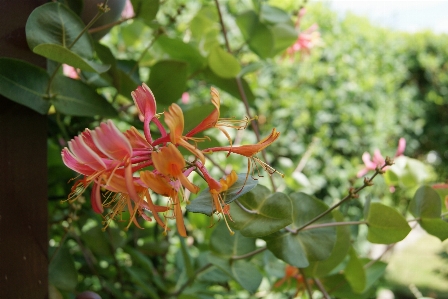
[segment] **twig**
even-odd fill
[[[246,112],[248,119],[252,119],[250,112],[250,108],[248,102],[247,97],[242,84],[241,78],[238,76],[235,78],[238,89],[240,96],[245,107]],[[217,8],[219,19],[221,26],[227,50],[231,55],[232,53],[228,39],[226,28],[224,23],[222,14],[218,0],[214,0],[215,4]],[[252,120],[251,126],[256,136],[257,142],[261,140],[258,124]],[[271,175],[269,178],[273,189],[275,192],[276,188],[275,183]],[[264,149],[261,153],[264,161],[267,161],[267,157]]]
[[[303,269],[298,268],[299,271],[303,278],[303,281],[305,285],[307,293],[308,293],[309,299],[313,299],[311,286],[310,285],[304,271],[301,270]]]
[[[317,287],[318,287],[325,299],[331,299],[331,298],[325,289],[323,285],[319,279],[317,278],[313,278],[313,280],[315,283]]]
[[[266,250],[267,250],[267,247],[261,247],[251,252],[238,256],[232,256],[231,260],[238,260],[248,258],[253,256]]]

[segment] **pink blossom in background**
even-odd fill
[[[185,104],[189,103],[189,94],[188,92],[184,92],[182,95],[181,100],[183,104]]]
[[[74,79],[79,79],[79,75],[77,69],[76,69],[73,67],[66,64],[64,64],[62,65],[63,69],[63,74],[68,77]]]
[[[376,169],[376,167],[380,167],[385,164],[385,159],[381,154],[381,153],[378,149],[374,151],[373,157],[367,152],[366,152],[362,155],[362,159],[365,165],[366,166],[357,173],[357,177],[362,177],[370,171]],[[400,138],[398,144],[397,150],[395,156],[393,157],[397,157],[402,156],[406,147],[406,141],[404,138]],[[386,171],[387,167],[383,169]]]
[[[296,52],[300,52],[309,55],[312,49],[320,43],[320,34],[318,30],[319,26],[315,23],[305,30],[300,32],[298,35],[297,41],[290,47],[286,51],[286,56],[289,56],[291,60]],[[296,22],[296,28],[299,28],[301,20],[306,13],[306,9],[302,8],[299,12],[297,21]]]
[[[125,19],[131,18],[135,16],[135,13],[132,4],[130,0],[127,0],[124,8],[121,15],[122,18]]]

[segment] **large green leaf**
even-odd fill
[[[225,78],[234,78],[238,75],[241,70],[239,63],[231,54],[224,50],[219,46],[215,46],[210,52],[208,59],[208,63],[210,68],[214,73],[220,77]]]
[[[442,241],[446,240],[448,237],[448,223],[445,221],[439,218],[422,218],[419,222],[423,229],[424,229],[430,234],[437,237],[438,238]]]
[[[201,55],[198,49],[189,44],[185,43],[180,39],[170,38],[164,34],[158,38],[154,45],[155,48],[160,48],[164,55],[168,55],[171,59],[184,61],[184,62],[188,63],[188,74],[191,75],[206,67],[207,62],[205,58]]]
[[[150,25],[153,20],[156,16],[160,5],[159,0],[131,0],[134,10],[136,14],[136,17],[143,19],[146,24]]]
[[[393,208],[384,205],[376,202],[370,204],[367,218],[368,232],[367,238],[371,243],[390,244],[400,241],[407,236],[411,229],[405,218],[397,211]]]
[[[232,203],[230,211],[233,221],[232,225],[246,237],[262,237],[273,233],[283,228],[292,223],[291,214],[291,201],[286,194],[278,192],[271,194],[270,190],[262,185],[258,185],[248,193],[241,197],[238,200],[245,210],[235,203]],[[251,211],[250,214],[247,210]]]
[[[165,105],[169,105],[179,100],[186,87],[187,75],[187,64],[181,61],[167,60],[160,61],[151,67],[150,77],[148,83],[148,85],[151,89],[157,101]]]
[[[232,261],[216,255],[212,254],[208,256],[208,261],[221,270],[240,284],[243,288],[252,293],[256,291],[261,283],[262,279],[262,276],[259,270],[254,264],[249,262],[245,260],[238,260]]]
[[[30,108],[42,114],[46,114],[50,107],[51,103],[46,97],[46,91],[49,81],[49,77],[45,70],[23,61],[6,58],[0,58],[0,94],[13,101]]]
[[[297,233],[286,232],[280,233],[275,233],[263,238],[266,240],[268,249],[277,257],[291,265],[302,268],[308,267],[311,261],[316,261],[323,260],[329,257],[336,241],[336,229],[333,227],[325,227],[304,229]],[[305,224],[315,217],[321,214],[327,210],[328,206],[321,201],[303,193],[294,193],[290,195],[292,210],[292,224],[289,228],[293,231]],[[314,224],[328,223],[333,221],[332,214],[327,214],[315,222]]]
[[[409,205],[409,210],[413,216],[417,217],[426,218],[441,218],[441,213],[442,207],[441,200],[439,194],[435,190],[428,186],[421,186],[416,192],[414,196]]]
[[[289,24],[278,24],[270,28],[274,38],[274,42],[275,46],[273,50],[273,55],[275,55],[284,51],[289,47],[293,45],[297,39],[298,38],[298,34],[296,30],[293,25]]]
[[[83,58],[74,52],[65,47],[59,45],[53,44],[41,44],[36,46],[33,50],[35,53],[43,56],[47,58],[58,62],[67,64],[85,71],[92,72],[102,73],[106,71],[110,68],[110,65],[102,65],[89,60]]]
[[[334,247],[331,253],[330,257],[322,261],[312,262],[306,270],[309,276],[318,277],[322,277],[326,275],[337,266],[344,260],[351,246],[350,230],[349,226],[336,226],[336,242]],[[333,211],[332,213],[336,221],[340,222],[344,221],[343,215],[338,211]]]
[[[62,76],[56,76],[52,85],[52,92],[54,95],[52,101],[57,111],[67,115],[86,116],[94,116],[98,115],[111,117],[116,116],[117,112],[109,102],[98,94],[90,87],[83,82]]]
[[[228,204],[232,202],[252,189],[258,184],[258,180],[253,179],[250,175],[248,176],[245,174],[239,174],[237,181],[225,192],[221,194],[226,204]],[[186,207],[187,211],[197,213],[202,213],[206,215],[211,216],[215,210],[212,197],[209,191],[211,189],[206,188]]]
[[[356,254],[355,250],[352,247],[349,254],[350,258],[346,266],[344,271],[344,275],[350,285],[352,289],[355,293],[361,293],[365,290],[366,284],[366,274],[362,263]]]
[[[290,16],[287,12],[277,7],[271,6],[267,4],[262,4],[261,7],[260,15],[260,19],[262,22],[274,24],[282,23],[286,23],[293,24]]]
[[[55,286],[59,289],[69,291],[73,291],[77,285],[78,279],[78,275],[75,266],[73,258],[69,251],[66,247],[62,247],[58,248],[50,248],[50,256],[56,255],[51,258],[48,270],[48,276],[49,282]]]
[[[224,222],[222,220],[217,226],[213,232],[210,239],[210,245],[211,251],[217,255],[228,258],[245,254],[253,251],[256,249],[255,242],[255,238],[250,238],[244,237],[240,232],[236,231],[234,235],[231,235]]]
[[[36,46],[43,44],[53,44],[62,46],[67,48],[72,45],[85,26],[82,20],[72,11],[64,5],[58,2],[51,2],[38,7],[30,14],[26,24],[26,33],[28,45],[33,51]],[[82,57],[88,59],[93,59],[93,43],[91,37],[85,32],[70,49],[72,51]]]

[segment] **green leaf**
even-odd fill
[[[296,30],[293,25],[287,24],[278,24],[270,28],[274,38],[274,42],[275,46],[273,50],[273,55],[275,55],[279,53],[281,53],[294,44],[298,37],[298,34]]]
[[[258,16],[255,11],[249,10],[237,16],[236,21],[237,24],[245,40],[249,40],[256,28],[259,23]]]
[[[435,190],[428,186],[421,186],[416,192],[409,205],[409,210],[413,216],[417,218],[421,217],[422,218],[441,218],[441,213],[442,207],[441,200],[439,194]]]
[[[255,238],[248,238],[243,236],[240,232],[236,231],[234,235],[231,235],[224,222],[225,221],[221,221],[217,226],[213,232],[210,239],[210,248],[212,252],[220,256],[229,258],[235,256],[239,256],[253,251],[256,249],[255,242]]]
[[[215,7],[211,6],[203,6],[191,21],[190,24],[190,29],[194,37],[199,40],[203,39],[210,40],[217,40],[217,35],[219,32],[219,20],[217,12]]]
[[[179,238],[181,246],[181,250],[183,265],[182,269],[183,268],[185,269],[187,277],[189,278],[193,278],[194,276],[194,270],[192,262],[192,258],[189,252],[184,238],[182,237]]]
[[[375,203],[371,203],[367,217],[368,233],[367,239],[372,243],[389,244],[400,241],[407,236],[411,229],[405,218],[397,211],[393,208],[384,205],[376,202]]]
[[[266,4],[262,4],[261,7],[260,16],[260,20],[263,22],[274,24],[281,23],[292,23],[291,19],[289,14],[283,10],[277,7],[271,6]]]
[[[255,187],[258,183],[258,181],[254,179],[249,175],[243,174],[239,174],[237,180],[226,192],[222,193],[222,196],[225,202],[225,203],[229,204]],[[211,216],[215,210],[212,197],[209,191],[211,189],[206,188],[186,207],[187,211],[197,213],[201,213],[206,215]]]
[[[106,71],[110,68],[110,65],[102,65],[89,60],[83,58],[77,54],[71,51],[67,48],[59,45],[53,44],[40,44],[33,49],[34,53],[38,54],[47,58],[58,62],[67,64],[85,71],[93,72],[102,73]]]
[[[248,11],[244,13],[239,15],[236,20],[237,24],[250,48],[254,52],[263,59],[268,58],[273,56],[274,42],[274,37],[271,31],[268,26],[262,23],[258,19],[258,17],[254,11]]]
[[[258,268],[252,263],[248,261],[244,260],[238,260],[231,262],[230,267],[232,275],[237,282],[245,289],[251,293],[255,293],[260,285],[263,277]]]
[[[82,20],[72,11],[67,7],[58,2],[51,2],[38,7],[30,14],[26,24],[26,33],[28,45],[33,51],[38,46],[42,44],[50,44],[59,45],[68,49],[83,30],[85,26]],[[88,33],[84,33],[69,50],[84,58],[89,60],[93,58],[93,43],[91,38]]]
[[[58,248],[50,248],[50,252],[49,255],[52,256],[55,254],[51,259],[48,270],[48,276],[49,282],[55,286],[59,289],[69,291],[73,291],[76,287],[78,280],[78,275],[75,266],[73,257],[65,246]]]
[[[159,0],[131,0],[134,10],[136,14],[136,17],[140,18],[144,20],[146,24],[150,25],[153,20],[156,16],[160,5]]]
[[[117,112],[109,102],[98,94],[92,89],[89,86],[78,80],[74,80],[63,76],[56,76],[52,88],[52,92],[56,96],[51,100],[57,111],[67,115],[86,116],[94,116],[98,115],[112,117],[116,116]]]
[[[349,254],[350,255],[350,259],[344,271],[344,275],[350,285],[352,289],[355,293],[362,293],[366,286],[366,274],[362,263],[357,256],[355,251],[352,247]]]
[[[387,264],[383,262],[379,261],[376,261],[368,267],[364,268],[365,270],[366,280],[366,284],[364,292],[368,291],[380,278],[384,276],[387,266]],[[368,263],[372,262],[370,261],[372,260],[364,258],[360,260],[362,262],[364,266]]]
[[[242,287],[252,293],[256,291],[261,283],[262,279],[262,276],[258,268],[248,261],[242,260],[231,261],[221,257],[212,254],[208,256],[208,261],[224,272],[229,276],[239,283]]]
[[[137,285],[149,298],[153,298],[155,299],[160,298],[155,288],[146,280],[142,274],[140,269],[132,267],[124,267],[124,268],[129,275],[130,275],[131,281]]]
[[[38,67],[23,61],[5,58],[0,58],[0,94],[11,100],[34,110],[41,114],[47,114],[48,111],[51,105],[50,101],[46,99],[46,91],[49,80],[49,76],[44,69]]]
[[[189,44],[185,43],[180,39],[169,38],[168,36],[164,35],[159,37],[153,46],[158,47],[162,50],[163,55],[168,55],[171,59],[184,61],[184,62],[188,63],[188,73],[189,75],[193,74],[206,67],[207,63],[206,59],[201,55],[197,48]]]
[[[448,223],[445,221],[439,218],[438,219],[432,218],[422,218],[419,222],[423,229],[428,233],[438,238],[442,241],[446,240],[448,237]]]
[[[148,83],[148,85],[151,89],[157,101],[167,106],[179,100],[186,87],[187,73],[187,65],[185,62],[170,60],[166,60],[164,61],[160,61],[151,67],[150,77]]]
[[[263,238],[266,240],[268,249],[278,258],[296,267],[303,268],[308,267],[311,261],[317,261],[327,259],[330,255],[333,248],[336,242],[336,228],[327,226],[319,228],[306,228],[295,234],[289,232],[279,233],[275,233]],[[327,210],[328,206],[321,201],[310,196],[304,193],[294,193],[290,195],[292,207],[292,221],[291,230],[295,230],[305,224],[309,221]],[[331,222],[333,219],[330,213],[315,221],[314,225]]]
[[[218,76],[212,71],[208,68],[203,71],[203,77],[205,81],[212,85],[214,85],[220,89],[225,91],[237,99],[241,100],[241,97],[236,79],[232,78],[233,79],[228,79],[222,78]],[[245,94],[249,103],[254,103],[255,97],[247,81],[242,78],[239,80],[241,80]]]
[[[98,225],[87,230],[82,232],[81,238],[85,244],[95,255],[104,257],[112,255],[112,249],[109,243],[107,236],[100,226]]]
[[[278,192],[271,194],[270,190],[264,186],[258,185],[248,193],[239,198],[239,202],[248,210],[253,211],[249,213],[241,208],[238,204],[232,203],[230,211],[233,221],[232,225],[246,237],[262,237],[273,233],[283,228],[292,223],[291,216],[291,201],[285,194]]]
[[[214,73],[220,77],[225,78],[234,78],[238,75],[241,70],[239,63],[231,54],[224,50],[219,46],[215,46],[210,52],[208,59],[208,63],[210,68]]]
[[[336,226],[336,242],[331,254],[328,258],[324,260],[311,263],[307,269],[309,276],[318,277],[322,277],[326,275],[337,266],[344,260],[351,246],[350,230],[349,226]],[[343,215],[338,211],[332,211],[335,221],[340,222],[344,221]]]
[[[207,116],[216,109],[214,105],[210,103],[211,104],[207,104],[192,108],[185,111],[184,112],[184,133],[190,131],[202,122],[205,117]]]

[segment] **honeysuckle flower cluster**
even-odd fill
[[[217,152],[242,155],[248,158],[249,171],[252,164],[257,163],[271,174],[275,170],[257,158],[256,154],[274,142],[280,135],[274,128],[271,134],[256,144],[233,146],[230,136],[226,129],[231,128],[239,130],[245,129],[252,119],[237,120],[220,118],[220,99],[218,91],[211,87],[211,101],[215,109],[189,132],[184,132],[184,113],[177,104],[172,104],[165,113],[157,114],[155,97],[149,87],[144,84],[131,93],[139,114],[139,118],[143,123],[143,134],[134,127],[124,132],[120,131],[110,119],[93,130],[87,129],[70,141],[62,151],[62,158],[66,166],[79,173],[81,177],[75,182],[68,199],[70,201],[76,200],[92,184],[91,199],[92,208],[95,212],[104,214],[106,227],[111,220],[120,217],[127,208],[130,215],[129,225],[133,222],[139,229],[138,216],[150,222],[154,218],[159,225],[168,231],[167,219],[175,218],[178,232],[182,237],[187,235],[183,218],[182,205],[185,189],[195,194],[199,192],[199,187],[188,178],[192,172],[196,172],[204,179],[208,186],[215,213],[221,214],[225,220],[229,212],[229,207],[220,195],[236,182],[237,176],[233,170],[227,177],[218,180],[213,178],[205,166],[206,154]],[[221,131],[229,141],[229,146],[201,148],[201,144],[207,137],[194,137],[199,133],[211,128],[215,128]],[[153,199],[153,193],[166,197],[168,204],[158,205]],[[150,127],[153,123],[160,133],[160,137],[153,139]],[[186,149],[190,155],[183,156],[178,147]],[[163,116],[166,126],[159,120]]]

